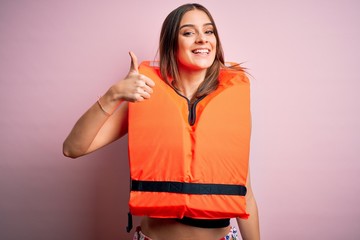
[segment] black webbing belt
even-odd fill
[[[247,191],[246,187],[242,185],[220,184],[215,184],[193,183],[176,182],[168,181],[145,181],[131,180],[131,191],[157,192],[165,192],[176,193],[189,194],[220,195],[232,195],[245,196]],[[132,216],[129,212],[128,217],[128,222],[127,231],[130,232],[132,225]]]
[[[193,183],[176,182],[166,181],[145,181],[131,180],[131,191],[158,192],[168,192],[173,193],[194,194],[198,194],[221,195],[233,195],[246,196],[246,187],[242,185],[220,184],[215,184]]]

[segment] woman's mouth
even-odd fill
[[[211,52],[209,51],[211,50],[202,48],[200,49],[195,49],[191,51],[195,54],[208,54]]]

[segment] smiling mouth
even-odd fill
[[[209,54],[210,52],[210,50],[208,49],[196,49],[191,51],[195,54]]]

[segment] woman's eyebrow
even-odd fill
[[[182,25],[179,29],[181,29],[185,27],[193,27],[194,29],[195,25],[193,24],[186,24]],[[206,23],[202,26],[207,26],[211,25],[211,26],[214,24],[210,23]]]

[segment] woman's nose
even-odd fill
[[[205,34],[202,33],[198,34],[198,35],[196,39],[196,42],[199,43],[204,43],[208,42]]]

